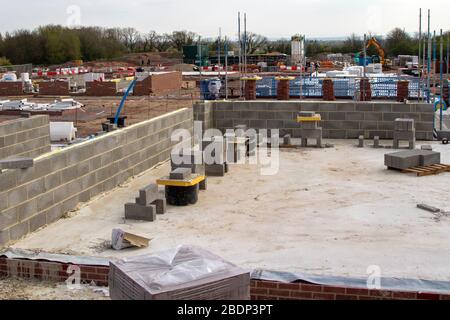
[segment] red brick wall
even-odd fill
[[[182,86],[182,72],[172,72],[170,73],[152,76],[151,83],[151,90],[153,94],[164,93],[164,92],[180,90]]]
[[[22,95],[24,94],[23,89],[23,85],[21,81],[13,82],[9,82],[5,81],[7,82],[0,82],[0,96],[13,96]]]
[[[151,78],[150,76],[145,78],[140,81],[137,81],[133,91],[133,95],[137,96],[141,96],[150,95],[151,93]]]
[[[62,263],[14,259],[0,258],[0,277],[15,277],[27,279],[33,279],[57,282],[65,282],[73,273],[67,273],[67,269],[72,265]],[[93,280],[97,286],[108,286],[108,280],[109,266],[94,266],[80,265],[80,274],[82,283],[91,283]]]
[[[39,83],[39,94],[42,95],[69,95],[69,82],[65,81],[44,81]]]
[[[366,289],[335,286],[319,285],[307,283],[284,283],[273,281],[251,280],[251,299],[254,300],[450,300],[450,295],[422,292],[390,291],[370,290]],[[71,274],[66,272],[71,264],[53,262],[0,258],[0,277],[13,277],[59,282],[65,282]],[[97,286],[108,286],[108,282],[109,266],[77,265],[80,269],[81,279],[82,283],[91,283],[93,280]]]
[[[99,82],[95,81],[93,82],[86,82],[86,91],[85,95],[90,96],[113,96],[117,95],[118,88],[117,87],[117,83],[108,81],[104,82]]]
[[[272,281],[251,280],[251,296],[252,300],[417,300],[450,300],[450,295],[445,295],[432,293],[389,291],[372,290],[355,288],[337,287],[304,283],[283,283]]]

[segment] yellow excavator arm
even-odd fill
[[[372,37],[368,42],[366,48],[367,49],[369,49],[372,45],[373,47],[374,45],[377,50],[380,57],[381,62],[384,67],[385,65],[386,67],[387,63],[385,56],[386,55],[385,51],[380,44],[376,39],[377,38]]]

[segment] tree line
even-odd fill
[[[91,27],[69,28],[57,25],[46,25],[33,30],[18,30],[11,33],[0,34],[0,65],[32,63],[36,65],[49,65],[60,64],[74,60],[83,60],[88,61],[117,58],[129,53],[152,52],[182,52],[183,45],[195,45],[200,43],[208,46],[211,53],[216,53],[219,45],[218,39],[206,39],[191,31],[175,31],[169,34],[159,34],[154,31],[142,33],[133,28],[113,28]],[[400,54],[417,55],[419,43],[417,35],[412,36],[400,28],[397,28],[388,33],[386,37],[376,37],[384,48],[388,56],[396,56]],[[363,45],[363,39],[354,34],[345,40],[333,41],[306,40],[306,55],[313,56],[322,53],[356,53],[362,51]],[[246,40],[246,46],[249,54],[276,52],[290,54],[291,48],[289,39],[270,40],[265,36],[249,32]],[[228,50],[237,52],[239,43],[229,41]],[[369,55],[377,53],[372,47],[368,52]],[[224,39],[220,44],[224,48]]]

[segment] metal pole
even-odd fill
[[[425,80],[425,68],[426,54],[427,42],[426,37],[424,37],[423,42],[423,52],[422,75],[424,80]],[[426,92],[426,84],[424,81],[423,85],[423,91],[422,102],[426,101],[425,100]]]
[[[449,71],[450,59],[449,61],[450,55],[449,57],[450,53],[449,55],[450,47],[450,31],[447,35],[447,55],[446,66],[447,76],[447,80],[449,80],[450,73]]]
[[[421,91],[422,84],[422,80],[421,67],[420,68],[421,62],[421,56],[422,50],[421,52],[422,36],[422,8],[420,8],[419,21],[419,45],[418,64],[419,77],[418,94],[418,101],[420,101]]]
[[[224,51],[225,49],[224,55],[225,53],[225,91],[226,91],[225,95],[225,99],[228,100],[228,43],[226,35],[225,38],[225,42],[224,47],[225,45]]]
[[[219,28],[219,32],[218,45],[218,63],[219,71],[218,69],[219,79],[221,75],[220,69],[221,61],[221,28]]]
[[[433,36],[433,88],[434,92],[433,97],[433,103],[435,102],[436,98],[436,92],[437,94],[436,87],[436,75],[437,67],[436,69],[437,61],[437,42],[436,31],[434,31]]]
[[[430,103],[431,93],[431,78],[430,80],[431,72],[431,61],[432,49],[431,28],[430,19],[431,21],[431,13],[429,8],[428,13],[428,48],[427,67],[427,103]]]
[[[247,22],[246,13],[244,13],[244,76],[248,75],[247,74]]]
[[[443,69],[444,63],[443,65],[444,51],[444,44],[443,31],[441,28],[440,33],[440,129],[442,132],[443,126]]]
[[[240,93],[240,97],[242,97],[243,86],[241,78],[242,78],[242,48],[241,29],[241,23],[240,12],[238,12],[238,33],[239,51],[239,69]]]

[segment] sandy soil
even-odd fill
[[[109,300],[109,293],[107,288],[83,286],[80,290],[71,290],[66,287],[65,284],[59,284],[47,282],[7,278],[9,279],[0,279],[0,300]]]

